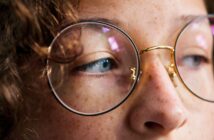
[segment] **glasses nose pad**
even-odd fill
[[[136,74],[136,67],[132,67],[130,68],[131,74],[131,79],[135,81],[137,77]]]
[[[174,86],[177,87],[177,85],[175,81],[175,77],[177,76],[176,71],[175,65],[176,64],[172,63],[167,66],[165,66],[166,69],[170,78],[173,83]]]

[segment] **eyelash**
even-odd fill
[[[85,73],[90,75],[91,74],[100,76],[101,75],[102,75],[107,72],[113,70],[111,69],[115,69],[117,66],[116,62],[111,58],[102,58],[88,63],[86,64],[84,64],[75,68],[74,69],[75,72],[80,72]],[[110,66],[105,66],[104,66],[105,64],[108,65]],[[105,68],[107,67],[107,71]],[[105,67],[102,67],[103,66]]]

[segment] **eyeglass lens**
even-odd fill
[[[138,58],[137,52],[132,45],[133,45],[126,35],[117,29],[111,26],[98,23],[80,23],[66,29],[59,36],[52,45],[50,52],[51,57],[57,59],[56,61],[52,60],[48,60],[49,77],[49,81],[57,97],[61,101],[72,111],[87,115],[101,113],[110,110],[124,101],[131,92],[136,81],[136,78],[138,66]]]
[[[194,94],[195,95],[204,100],[206,100],[212,102],[214,101],[214,91],[213,58],[213,50],[214,24],[214,17],[200,17],[193,20],[181,33],[177,41],[177,43],[175,49],[175,59],[178,71],[179,74],[181,79],[184,83],[188,90]]]

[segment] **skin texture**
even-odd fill
[[[36,114],[36,120],[32,121],[28,126],[35,128],[36,136],[41,140],[79,140],[83,139],[94,140],[179,140],[213,140],[214,120],[213,122],[214,110],[213,104],[205,102],[193,96],[184,88],[176,89],[170,79],[164,67],[163,63],[168,60],[164,57],[160,59],[159,55],[164,56],[161,50],[142,54],[142,76],[139,81],[135,90],[128,100],[116,109],[106,114],[98,116],[90,117],[80,116],[70,112],[65,109],[56,101],[51,93],[47,92],[44,96],[42,106],[43,109]],[[129,34],[137,45],[139,49],[144,49],[156,45],[173,45],[180,29],[185,25],[190,16],[207,14],[202,0],[163,0],[161,1],[149,0],[81,0],[79,7],[80,19],[100,18],[104,18],[118,21],[119,26]]]

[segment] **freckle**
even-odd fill
[[[81,126],[81,124],[79,120],[76,120],[75,123],[72,124],[76,127],[75,128],[79,129]]]
[[[86,98],[85,97],[84,102],[87,102],[88,100],[88,98]]]
[[[158,84],[155,88],[158,90],[159,88]]]
[[[77,96],[76,94],[76,98],[79,99],[80,97],[79,93]]]
[[[124,110],[125,108],[125,106],[123,104],[121,107],[121,110]]]
[[[110,120],[113,120],[113,118],[114,117],[110,116]]]
[[[153,79],[152,75],[149,75],[148,79],[151,80]]]
[[[161,85],[158,83],[157,85],[156,83],[155,89],[159,90]]]

